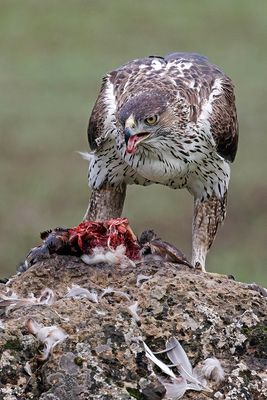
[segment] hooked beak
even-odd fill
[[[148,132],[137,132],[138,128],[135,120],[132,114],[126,121],[125,124],[125,129],[124,131],[126,147],[127,152],[131,154],[136,152],[137,150],[137,145],[151,134]]]
[[[132,132],[130,128],[126,128],[124,132],[125,136],[125,142],[127,147],[126,149],[128,153],[135,153],[137,150],[137,145],[149,136],[151,134],[148,132],[140,132],[135,134],[133,133]]]

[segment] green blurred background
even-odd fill
[[[87,164],[75,151],[87,151],[86,129],[89,114],[97,95],[102,75],[131,59],[153,54],[165,54],[172,51],[193,51],[207,55],[211,61],[219,65],[235,81],[241,138],[237,160],[233,166],[227,219],[217,238],[208,259],[208,270],[233,274],[238,280],[258,282],[267,286],[266,262],[267,258],[267,195],[266,182],[267,160],[266,155],[267,139],[266,135],[267,115],[266,107],[267,89],[266,81],[267,71],[267,1],[227,0],[179,0],[118,0],[110,1],[96,0],[1,0],[0,25],[1,54],[0,59],[0,182],[1,186],[0,207],[0,276],[10,276],[31,247],[40,243],[39,232],[51,227],[77,225],[81,220],[87,206],[89,192],[87,186]],[[185,191],[173,191],[167,188],[156,186],[145,188],[134,186],[129,189],[124,213],[129,219],[136,234],[147,228],[153,228],[166,240],[173,242],[190,255],[192,197]]]

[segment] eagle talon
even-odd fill
[[[203,270],[203,269],[200,262],[196,262],[194,266],[195,269],[199,270]]]

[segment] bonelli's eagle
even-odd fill
[[[205,270],[205,261],[208,250],[212,244],[218,228],[225,216],[226,202],[230,173],[230,162],[234,161],[238,142],[238,127],[235,104],[235,99],[232,81],[216,66],[210,63],[206,57],[192,53],[173,53],[164,57],[156,56],[134,60],[109,73],[104,77],[100,93],[97,99],[90,118],[88,130],[89,143],[92,151],[89,155],[89,185],[92,191],[85,219],[94,219],[98,220],[121,216],[127,184],[149,185],[153,183],[159,183],[175,189],[187,188],[194,197],[194,207],[192,241],[192,264]]]

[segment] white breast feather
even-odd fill
[[[104,124],[104,128],[106,138],[116,127],[115,122],[115,113],[117,108],[115,95],[114,92],[114,85],[109,81],[108,80],[106,84],[105,95],[105,102],[107,115]]]
[[[208,120],[209,117],[212,112],[212,104],[215,98],[219,96],[222,92],[221,78],[217,78],[215,81],[208,99],[203,103],[201,114],[200,113],[199,120],[205,121],[203,120]]]

